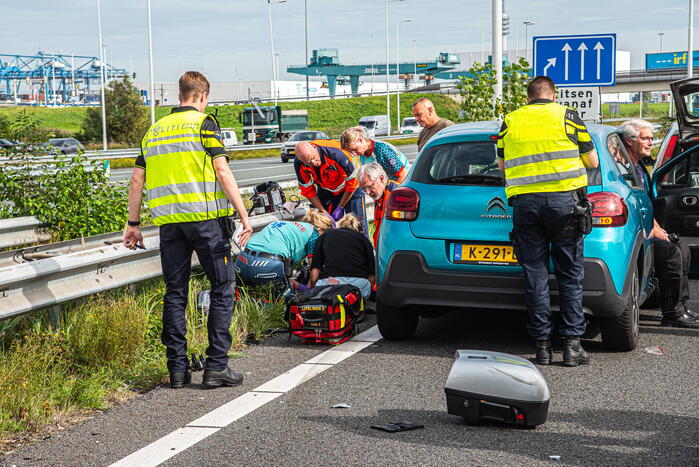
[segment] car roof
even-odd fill
[[[483,140],[484,136],[498,135],[502,122],[497,120],[492,121],[485,121],[471,122],[451,125],[441,130],[431,138],[425,147],[467,140]],[[615,127],[607,125],[591,123],[586,123],[586,127],[593,138],[596,136],[600,141],[605,141],[607,137],[610,133],[620,133],[619,129]]]

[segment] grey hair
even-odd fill
[[[420,97],[413,103],[412,107],[414,107],[418,105],[419,104],[424,104],[428,107],[430,107],[434,108],[434,106],[433,102],[429,99],[425,97]]]
[[[648,129],[653,130],[653,127],[651,123],[645,120],[641,119],[633,119],[625,122],[619,127],[623,133],[622,137],[624,140],[638,137],[639,133],[641,129]]]
[[[372,181],[378,180],[380,176],[383,176],[386,180],[388,177],[385,171],[381,165],[375,162],[373,162],[366,165],[361,166],[358,172],[357,177],[361,185],[362,179],[366,176]]]

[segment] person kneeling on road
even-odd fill
[[[284,288],[289,285],[289,278],[294,264],[313,254],[317,239],[326,231],[333,228],[334,221],[326,214],[321,213],[312,208],[299,222],[291,221],[279,221],[269,224],[247,242],[246,246],[238,255],[235,262],[235,271],[243,284],[255,286],[273,282]]]
[[[294,167],[300,192],[318,210],[330,214],[337,222],[345,213],[354,213],[363,225],[364,231],[368,231],[364,202],[364,194],[358,186],[356,178],[356,167],[353,163],[349,153],[339,147],[339,143],[327,140],[317,140],[310,142],[298,142],[295,148],[296,156]]]
[[[318,239],[311,264],[309,287],[342,284],[350,284],[359,288],[365,300],[370,296],[375,277],[375,264],[373,247],[367,238],[361,232],[362,225],[354,214],[348,214],[339,220],[337,229],[327,231]]]
[[[654,225],[649,235],[652,240],[654,259],[654,266],[658,277],[661,301],[661,309],[663,317],[660,325],[667,326],[690,328],[699,328],[699,314],[691,310],[687,305],[690,298],[688,276],[691,260],[691,253],[687,243],[677,237],[673,243],[667,233],[654,218]],[[652,126],[649,122],[639,119],[633,119],[622,124],[619,128],[623,131],[622,140],[633,164],[633,166],[644,189],[649,190],[649,178],[645,168],[641,162],[644,157],[649,157],[653,144],[653,137]]]
[[[387,175],[382,166],[377,163],[372,163],[361,167],[358,174],[360,185],[365,192],[375,201],[374,212],[374,232],[373,236],[374,246],[378,249],[378,241],[386,204],[389,197],[395,188],[399,187],[399,184],[394,181],[388,179]]]

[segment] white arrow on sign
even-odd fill
[[[562,49],[560,50],[564,51],[565,56],[564,71],[564,81],[568,81],[568,55],[569,53],[572,49],[568,43],[566,42]]]
[[[598,41],[596,45],[595,45],[593,49],[596,50],[597,54],[597,62],[596,79],[598,80],[600,79],[601,71],[601,50],[604,50],[604,48],[600,42]]]
[[[555,58],[551,58],[547,59],[548,63],[544,68],[543,71],[543,75],[547,77],[547,73],[548,69],[549,68],[556,65],[557,58],[553,57]]]
[[[588,49],[584,42],[582,42],[578,48],[577,50],[580,51],[580,56],[581,60],[580,65],[581,70],[580,71],[580,77],[581,81],[584,81],[585,77],[584,71],[585,67],[585,53]]]

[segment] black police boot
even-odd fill
[[[184,372],[170,372],[170,388],[177,389],[183,388],[185,384],[186,385],[191,383],[191,374],[188,370]]]
[[[237,386],[243,383],[243,375],[228,367],[223,370],[217,371],[208,369],[204,370],[203,380],[202,382],[205,387],[210,388],[215,388],[223,386]]]
[[[550,340],[537,340],[536,343],[536,363],[540,365],[548,365],[551,363],[553,356],[551,344]]]
[[[686,314],[693,318],[698,319],[699,319],[699,312],[697,312],[688,307],[688,305],[686,301],[683,305],[684,305],[684,309]]]
[[[563,363],[564,366],[571,367],[577,366],[580,364],[589,364],[589,357],[585,350],[581,346],[579,337],[565,337],[564,340]]]
[[[699,328],[699,319],[692,316],[687,312],[671,314],[663,314],[663,317],[661,321],[662,326],[678,327],[683,328]]]

